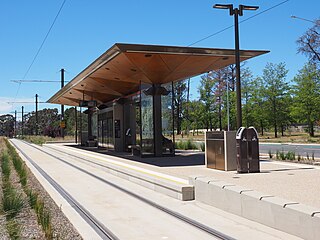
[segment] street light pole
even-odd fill
[[[241,86],[240,75],[241,77],[240,70],[240,57],[239,36],[239,27],[238,16],[242,16],[243,14],[243,10],[256,10],[260,7],[255,6],[251,6],[239,5],[239,8],[233,8],[233,4],[216,4],[212,7],[219,9],[228,9],[229,11],[230,16],[234,15],[235,45],[235,51],[236,73],[236,91],[237,113],[237,128],[240,128],[242,125],[242,116],[241,95]]]
[[[235,35],[235,51],[236,71],[236,92],[237,112],[237,128],[239,129],[242,125],[242,113],[241,94],[241,90],[240,71],[240,57],[239,38],[239,31],[238,18],[239,12],[238,8],[235,8],[233,12],[234,17]]]

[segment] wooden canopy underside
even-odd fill
[[[115,44],[65,86],[47,101],[47,102],[75,106],[79,106],[80,100],[96,100],[99,104],[106,103],[111,101],[138,91],[140,83],[161,84],[181,80],[208,72],[212,70],[217,70],[229,65],[235,63],[234,50],[224,49],[178,47],[147,45],[124,44]],[[253,51],[241,50],[240,55],[241,61],[269,52],[267,51]]]

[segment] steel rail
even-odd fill
[[[10,141],[14,146],[37,170],[57,191],[72,207],[94,230],[102,239],[116,240],[120,239],[115,235],[105,226],[98,220],[85,208],[77,201],[60,185],[52,178],[37,164],[19,147],[14,143],[15,142]],[[32,145],[25,142],[23,142],[33,147]],[[41,149],[36,148],[39,150]]]
[[[63,159],[45,151],[27,142],[23,141],[26,144],[52,157],[90,176],[94,178],[127,194],[130,196],[135,198],[150,206],[151,206],[176,218],[188,224],[213,236],[223,240],[235,240],[235,238],[229,236],[221,232],[203,224],[190,218],[172,210],[141,196],[134,193],[118,185],[104,179],[92,173],[73,164]],[[98,165],[102,168],[101,164],[97,164],[84,158],[68,153],[58,150],[54,149],[55,151],[69,155],[79,159],[79,158],[85,161]]]

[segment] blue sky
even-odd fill
[[[188,45],[233,24],[233,19],[226,10],[213,9],[212,5],[216,3],[232,4],[257,5],[261,8],[257,11],[245,11],[241,21],[284,1],[282,0],[254,1],[225,1],[165,0],[159,1],[137,0],[133,1],[125,0],[112,1],[98,0],[67,0],[41,51],[25,79],[52,80],[60,80],[59,70],[64,67],[66,71],[65,81],[70,80],[116,42],[184,46]],[[36,108],[33,104],[6,104],[13,101],[34,101],[35,93],[40,96],[40,101],[47,101],[60,87],[60,83],[23,83],[19,85],[10,81],[23,78],[55,17],[61,5],[64,0],[27,0],[0,1],[0,27],[1,31],[0,46],[0,57],[1,71],[0,78],[2,85],[0,89],[0,114],[8,113],[16,110],[20,111],[22,105],[26,106],[24,111],[32,111]],[[299,1],[291,0],[282,5],[240,24],[240,49],[247,49],[270,50],[270,53],[248,61],[247,66],[251,68],[254,76],[260,76],[267,62],[277,63],[284,62],[289,70],[288,81],[292,78],[308,59],[297,53],[296,39],[304,33],[312,24],[308,22],[290,18],[291,15],[313,20],[319,17],[320,0]],[[198,43],[194,46],[201,47],[224,48],[234,48],[234,37],[232,28]],[[198,78],[192,79],[192,97],[197,97]],[[39,108],[50,107],[57,107],[57,105],[40,104]]]

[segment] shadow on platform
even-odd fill
[[[105,148],[89,147],[85,147],[78,145],[66,145],[64,146],[82,149],[103,154],[122,158],[133,161],[156,166],[161,167],[172,167],[205,165],[205,157],[204,152],[194,151],[180,150],[176,150],[176,156],[152,157],[143,157],[143,158],[136,156],[132,156],[132,154],[128,152],[114,152],[113,150],[109,150]]]

